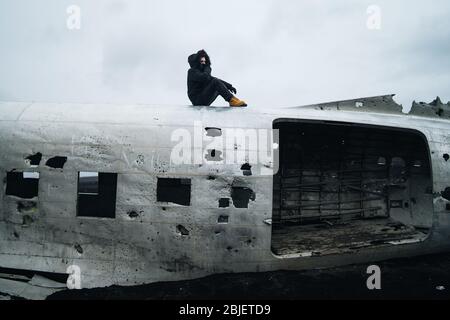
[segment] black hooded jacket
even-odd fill
[[[200,50],[196,53],[192,54],[188,57],[188,62],[190,66],[187,78],[188,96],[192,103],[198,99],[196,99],[203,90],[210,82],[214,77],[211,76],[211,62],[209,57],[205,50]],[[206,59],[206,65],[200,65],[200,58],[204,56]],[[231,88],[232,85],[222,80],[221,80],[227,88]]]

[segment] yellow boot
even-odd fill
[[[230,100],[229,103],[230,106],[235,107],[244,107],[248,105],[243,101],[233,96]]]

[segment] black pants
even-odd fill
[[[208,106],[212,104],[216,98],[220,95],[228,102],[233,96],[232,94],[221,80],[217,78],[212,78],[212,79],[203,90],[195,99],[193,102],[194,105],[201,105]]]

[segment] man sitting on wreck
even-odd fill
[[[189,56],[188,60],[190,67],[188,71],[187,83],[188,87],[188,97],[194,106],[202,105],[207,106],[211,105],[218,95],[220,95],[228,102],[230,106],[237,107],[244,107],[248,105],[245,102],[235,97],[232,93],[236,94],[237,90],[229,83],[215,77],[211,76],[211,62],[209,57],[205,50],[199,50],[198,52]]]

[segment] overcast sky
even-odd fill
[[[412,100],[429,102],[439,95],[446,103],[450,98],[450,2],[446,0],[423,1],[307,0],[278,1],[252,0],[201,1],[139,0],[38,0],[0,0],[0,100],[75,102],[144,103],[156,105],[190,104],[186,92],[187,56],[203,48],[211,55],[213,75],[232,83],[238,90],[238,97],[248,102],[250,106],[292,106],[386,94],[397,93],[395,100],[409,110]],[[67,21],[74,16],[66,11],[73,4],[81,9],[79,29],[68,28]],[[226,105],[225,101],[218,97],[214,105]],[[373,4],[380,12],[379,20],[377,11],[367,10]]]

